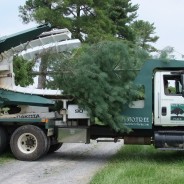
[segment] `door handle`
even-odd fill
[[[167,108],[166,107],[162,107],[162,116],[166,116],[167,114]]]

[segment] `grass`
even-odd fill
[[[0,166],[4,164],[13,160],[15,160],[11,152],[9,151],[6,152],[1,155],[0,156]]]
[[[184,184],[184,152],[168,151],[161,151],[157,150],[151,146],[133,146],[127,145],[122,148],[110,161],[105,168],[95,175],[90,184],[169,184]]]

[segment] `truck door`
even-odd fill
[[[184,99],[182,96],[181,76],[175,72],[163,72],[159,71],[155,73],[154,82],[154,120],[155,125],[166,126],[183,126],[184,124]]]

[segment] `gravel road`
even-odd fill
[[[56,152],[52,154],[48,155],[41,159],[37,161],[32,162],[28,162],[15,160],[0,166],[0,184],[87,184],[91,180],[92,176],[102,168],[107,162],[110,157],[117,152],[118,149],[123,145],[123,141],[116,143],[109,142],[105,142],[96,143],[96,141],[91,141],[91,144],[65,144]]]

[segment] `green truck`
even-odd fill
[[[61,147],[63,143],[82,143],[89,144],[91,139],[110,138],[115,142],[119,139],[124,139],[124,144],[129,144],[154,145],[156,148],[164,150],[184,150],[184,144],[184,61],[171,60],[166,62],[159,60],[153,60],[147,61],[139,72],[133,84],[138,85],[144,93],[144,99],[135,101],[127,105],[127,108],[121,113],[125,118],[124,124],[133,130],[129,133],[123,133],[114,131],[110,127],[103,125],[91,124],[90,118],[85,110],[79,108],[78,104],[72,104],[72,99],[68,96],[63,95],[61,90],[54,90],[25,88],[15,85],[13,69],[13,55],[21,52],[23,56],[31,58],[39,52],[44,49],[52,48],[53,52],[66,49],[72,49],[80,45],[80,40],[71,40],[71,33],[67,30],[51,31],[51,25],[44,25],[6,37],[0,38],[0,154],[10,145],[13,154],[17,159],[29,161],[37,160],[44,155],[56,151]],[[62,109],[55,111],[54,106],[60,100],[63,104]],[[33,48],[40,46],[36,50]],[[58,43],[53,44],[54,40]]]

